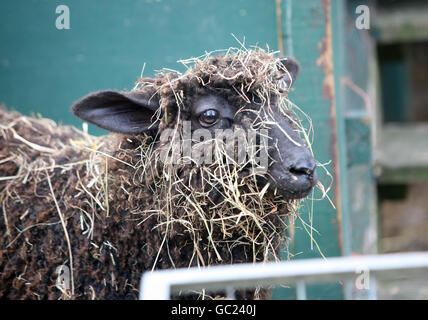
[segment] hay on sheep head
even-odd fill
[[[148,210],[159,217],[159,226],[166,238],[186,233],[193,240],[194,254],[188,266],[196,264],[204,266],[233,260],[232,248],[243,244],[252,248],[248,261],[279,260],[278,250],[284,240],[286,225],[285,216],[296,213],[300,201],[285,199],[278,194],[267,192],[267,185],[261,188],[257,182],[257,170],[247,170],[256,166],[252,157],[239,164],[227,151],[227,147],[223,139],[215,139],[202,142],[192,141],[193,151],[202,144],[212,145],[213,162],[201,165],[195,161],[183,158],[175,159],[175,163],[166,163],[162,160],[161,152],[173,155],[180,154],[180,144],[183,140],[183,120],[190,118],[189,108],[194,98],[207,92],[213,92],[224,97],[241,111],[248,111],[249,104],[256,115],[249,120],[251,129],[260,129],[267,126],[268,115],[276,108],[293,123],[296,129],[303,132],[302,136],[309,145],[308,136],[298,120],[294,118],[287,95],[289,90],[281,80],[287,71],[274,54],[258,48],[254,50],[229,49],[219,55],[209,53],[201,57],[180,61],[188,69],[183,73],[164,70],[158,74],[155,80],[142,78],[137,83],[135,90],[147,90],[160,100],[160,111],[158,117],[160,131],[170,128],[178,143],[162,142],[154,149],[151,143],[146,146],[140,144],[134,155],[141,155],[139,162],[135,163],[136,173],[133,178],[144,183],[153,195],[151,206]],[[254,154],[260,153],[265,146],[258,145]],[[224,248],[230,248],[227,253]],[[134,211],[142,210],[137,207]]]

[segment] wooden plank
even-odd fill
[[[428,167],[403,167],[401,168],[392,169],[384,168],[376,168],[378,181],[379,184],[412,184],[420,182],[426,182],[428,179]]]
[[[424,124],[389,124],[383,126],[380,136],[379,147],[376,154],[376,163],[382,168],[389,169],[412,168],[424,167],[428,168],[428,126]]]
[[[428,3],[419,3],[417,4],[407,4],[404,6],[393,7],[388,9],[384,8],[378,10],[375,21],[377,30],[376,34],[379,42],[386,43],[391,43],[428,40],[428,22],[427,18],[428,12]]]
[[[281,2],[282,16],[282,30],[284,51],[285,55],[293,55],[300,61],[302,69],[300,75],[295,84],[295,90],[290,96],[291,100],[306,112],[312,120],[315,136],[313,148],[316,159],[321,163],[333,162],[326,167],[334,180],[329,196],[335,204],[338,210],[333,207],[327,198],[319,201],[306,201],[301,210],[301,218],[309,225],[316,229],[312,234],[313,240],[307,226],[306,229],[300,221],[296,221],[296,229],[294,247],[295,259],[303,259],[324,256],[329,257],[341,255],[341,201],[339,170],[340,172],[338,139],[343,133],[338,130],[338,122],[343,120],[337,114],[335,95],[335,81],[333,71],[332,30],[331,5],[330,1],[311,0],[303,1],[294,1],[289,0]],[[342,297],[341,287],[337,282],[332,284],[311,286],[307,289],[308,299],[317,299],[338,298]],[[286,289],[277,289],[274,294],[274,298],[291,298],[293,293]],[[330,178],[323,169],[319,167],[318,172],[320,180],[327,188],[331,182]],[[321,194],[318,189],[314,194],[314,198],[320,198]]]
[[[342,173],[346,178],[347,201],[342,220],[344,237],[343,252],[344,256],[377,253],[377,209],[375,177],[373,171],[372,147],[374,140],[376,110],[375,103],[377,99],[376,90],[377,68],[375,50],[375,43],[369,30],[361,30],[356,27],[355,22],[358,16],[355,9],[361,5],[368,5],[370,13],[374,12],[371,1],[350,0],[346,2],[343,25],[335,28],[343,31],[336,41],[338,45],[342,44],[342,50],[343,58],[341,67],[336,69],[335,76],[337,80],[338,95],[343,112],[345,124],[345,154],[342,158],[346,164],[346,169]],[[345,286],[345,298],[365,299],[368,295],[368,290],[358,290],[353,282],[348,282]]]

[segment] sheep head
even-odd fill
[[[317,182],[313,155],[299,134],[296,120],[287,109],[287,96],[299,72],[299,64],[291,57],[278,58],[259,49],[225,53],[220,56],[184,61],[185,65],[192,64],[184,74],[176,72],[162,72],[153,79],[140,79],[135,89],[129,92],[103,91],[90,94],[75,103],[71,111],[82,119],[110,131],[138,137],[143,135],[152,137],[140,162],[144,164],[144,176],[149,182],[158,210],[166,213],[168,223],[175,220],[179,222],[191,220],[191,232],[208,228],[206,221],[217,223],[221,235],[214,239],[212,230],[208,230],[212,242],[236,233],[236,223],[244,221],[244,225],[238,233],[248,238],[248,230],[254,226],[264,235],[262,241],[268,246],[272,225],[267,220],[285,206],[288,213],[290,203],[309,194]]]

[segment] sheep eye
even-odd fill
[[[203,126],[210,126],[216,123],[218,119],[218,113],[216,110],[212,109],[211,109],[204,112],[200,115],[200,121]]]

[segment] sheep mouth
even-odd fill
[[[310,194],[313,189],[313,186],[311,186],[305,189],[295,190],[289,189],[283,190],[285,189],[279,189],[278,191],[284,198],[292,200],[302,199],[306,197]]]
[[[312,191],[315,186],[318,182],[318,178],[316,172],[310,174],[298,172],[293,172],[295,171],[291,170],[281,175],[277,175],[268,179],[270,184],[270,189],[275,193],[280,195],[284,198],[289,200],[300,199],[307,197]]]

